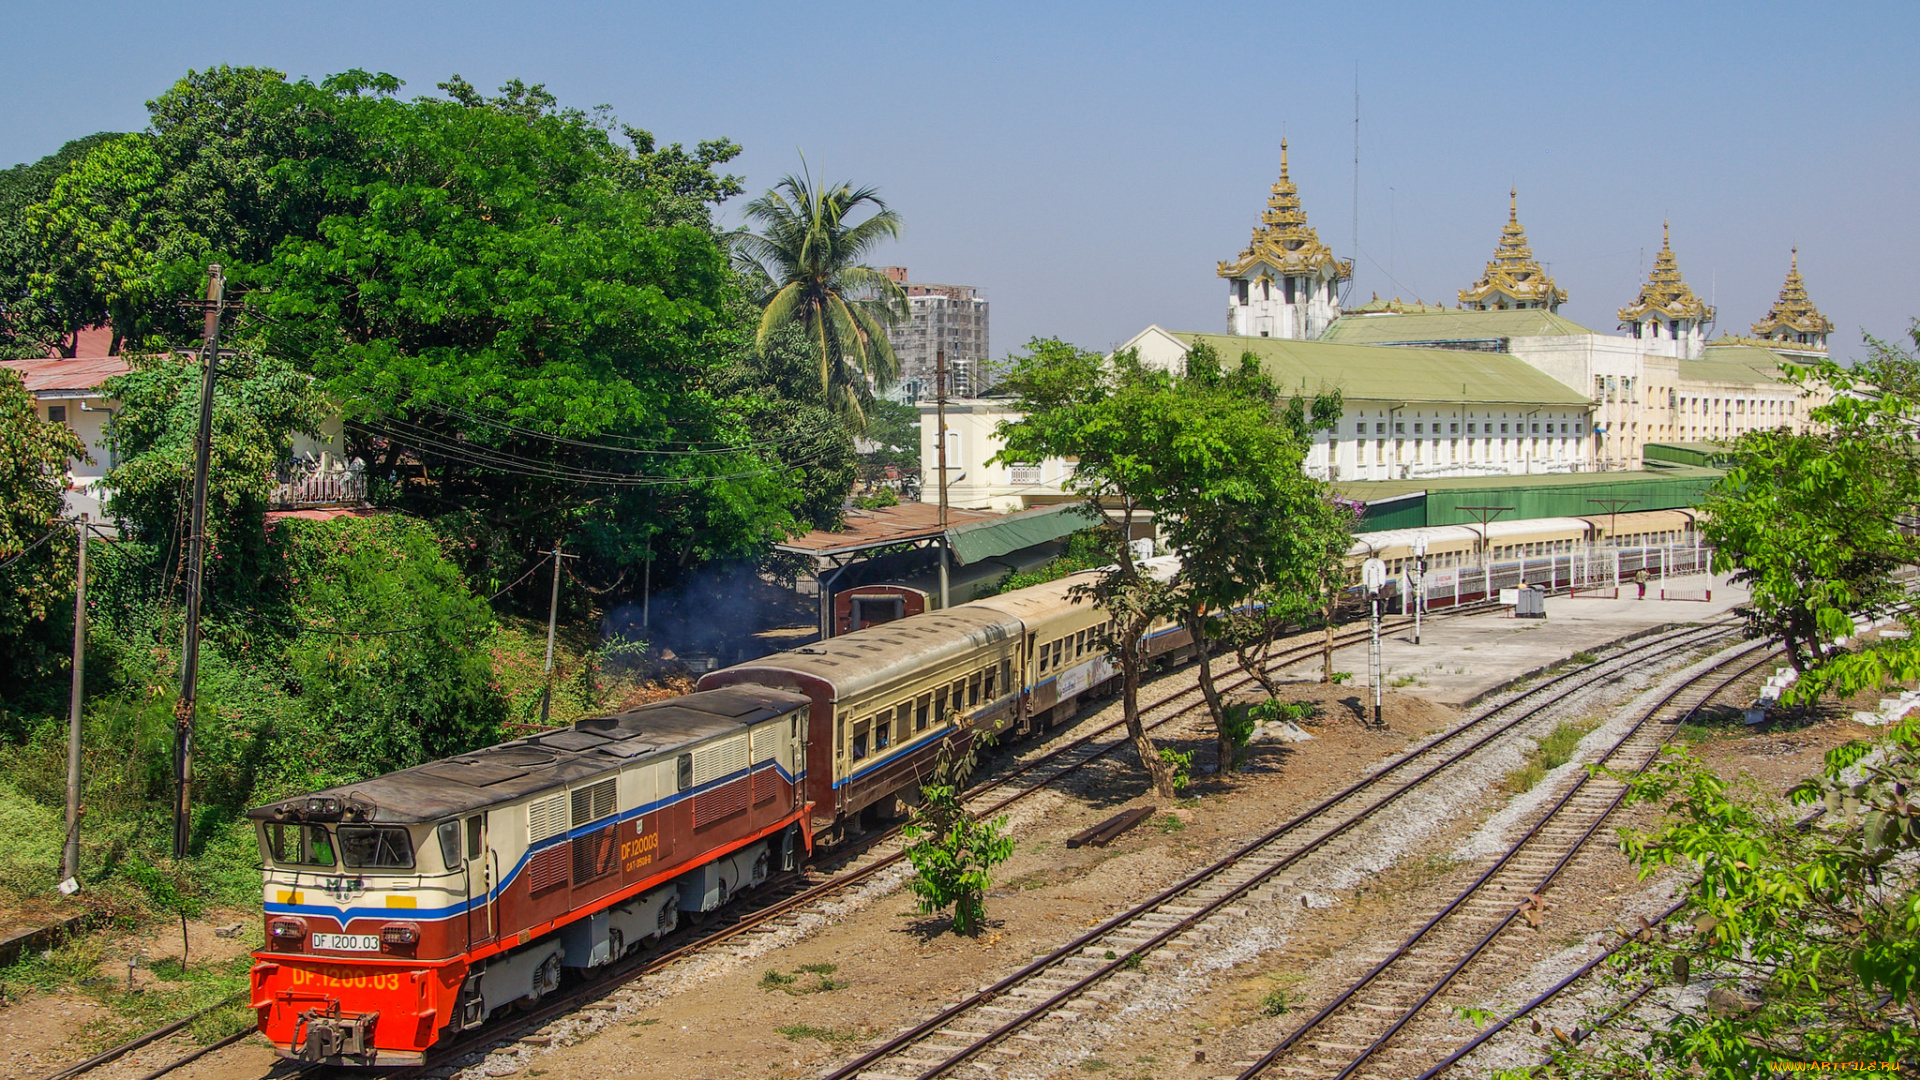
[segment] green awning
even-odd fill
[[[977,522],[952,527],[946,533],[953,558],[959,565],[967,565],[1064,538],[1076,532],[1101,524],[1101,519],[1083,504],[1071,503],[1036,508],[1011,514],[991,521]]]

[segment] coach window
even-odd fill
[[[917,701],[916,730],[923,730],[928,726],[931,703],[931,695],[922,695]]]
[[[892,718],[886,713],[880,713],[874,718],[872,731],[873,735],[873,747],[876,752],[887,749],[893,743],[893,725],[889,722]]]
[[[851,756],[856,761],[864,758],[867,753],[869,723],[864,721],[855,725],[851,746]]]
[[[951,689],[951,706],[954,711],[959,711],[963,706],[967,689],[968,680],[965,676],[955,680]]]
[[[461,825],[457,818],[440,824],[436,830],[437,837],[443,858],[443,866],[448,870],[458,870],[461,865],[461,845],[460,841]]]
[[[985,699],[990,702],[995,699],[995,692],[997,667],[989,667],[984,672],[982,692]]]
[[[949,694],[948,688],[942,687],[936,692],[934,700],[934,722],[945,723],[948,706]],[[922,722],[916,727],[916,731],[925,730],[926,724],[923,717]]]
[[[894,711],[894,722],[901,733],[908,731],[912,710],[912,701],[900,703]]]
[[[1003,689],[1003,693],[1013,693],[1016,689],[1012,675],[1010,659],[1002,659],[1000,666],[1000,677],[999,684]]]
[[[982,673],[976,672],[968,679],[968,690],[967,694],[968,708],[976,707],[980,703],[982,686]]]
[[[1048,669],[1051,650],[1048,646],[1043,646],[1038,650],[1037,657],[1037,673],[1044,674]]]

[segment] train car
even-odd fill
[[[877,804],[879,816],[892,816],[891,798],[916,785],[945,735],[982,728],[1001,732],[1020,720],[1025,681],[1024,626],[1014,615],[976,604],[969,604],[878,625],[706,674],[699,683],[700,690],[747,684],[783,688],[809,698],[808,784],[815,822],[824,825],[846,823]]]
[[[1687,509],[1625,512],[1616,515],[1598,514],[1584,516],[1583,520],[1589,524],[1589,537],[1592,544],[1622,547],[1647,547],[1694,543],[1700,515],[1698,511]]]
[[[704,912],[805,857],[813,842],[804,787],[807,698],[767,686],[742,685],[687,695],[249,811],[261,848],[267,943],[254,957],[250,999],[261,1029],[282,1057],[341,1065],[414,1065],[447,1033],[477,1026],[503,1007],[537,1000],[558,986],[564,970],[598,968],[675,927],[681,914]]]

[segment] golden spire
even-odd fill
[[[1338,260],[1309,225],[1300,201],[1297,186],[1290,180],[1287,141],[1282,139],[1280,175],[1271,188],[1267,207],[1247,246],[1235,261],[1218,263],[1218,275],[1227,278],[1240,277],[1259,264],[1266,264],[1269,273],[1279,275],[1310,275],[1331,264],[1333,280],[1350,279],[1353,264]]]
[[[1825,347],[1825,336],[1832,330],[1832,324],[1809,300],[1804,282],[1797,268],[1797,245],[1792,251],[1790,270],[1778,299],[1763,318],[1751,326],[1754,337],[1791,344]]]
[[[1485,274],[1472,286],[1459,292],[1461,307],[1483,310],[1506,308],[1541,308],[1552,310],[1567,300],[1567,294],[1556,286],[1533,256],[1522,227],[1517,220],[1517,187],[1510,190],[1510,215],[1493,258],[1487,265]]]
[[[1648,280],[1633,303],[1617,311],[1622,324],[1639,323],[1650,312],[1657,312],[1671,321],[1677,319],[1692,319],[1700,323],[1711,322],[1715,313],[1713,308],[1706,305],[1683,280],[1670,244],[1670,223],[1663,223],[1663,244]]]

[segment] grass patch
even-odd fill
[[[1569,659],[1572,664],[1589,665],[1595,663],[1599,660],[1593,653],[1585,651],[1580,651],[1572,655]]]
[[[1089,1058],[1080,1063],[1080,1067],[1086,1071],[1095,1072],[1101,1072],[1112,1068],[1112,1065],[1100,1058]]]
[[[842,1046],[860,1041],[864,1038],[864,1034],[856,1030],[831,1028],[804,1023],[797,1023],[777,1027],[774,1031],[792,1041],[799,1041],[809,1039],[820,1041],[836,1046]]]
[[[1172,833],[1184,830],[1187,826],[1186,822],[1178,816],[1168,813],[1154,819],[1155,826],[1163,833]]]
[[[1292,988],[1297,984],[1306,980],[1307,976],[1301,973],[1272,973],[1267,976],[1272,985],[1260,998],[1259,1007],[1262,1015],[1275,1017],[1283,1015],[1304,1002],[1306,998]]]
[[[185,1030],[203,1046],[251,1025],[252,1015],[246,1000],[252,958],[244,954],[221,962],[195,962],[183,970],[178,957],[163,957],[147,967],[151,977],[136,992],[128,993],[123,964],[115,963],[115,975],[101,969],[111,959],[101,935],[82,935],[43,953],[31,953],[0,971],[0,982],[16,1000],[20,991],[47,993],[71,991],[101,1003],[111,1013],[88,1027],[88,1044],[102,1046],[124,1040],[127,1032],[155,1027],[201,1012]]]
[[[1537,786],[1548,773],[1569,761],[1581,740],[1598,725],[1592,722],[1562,722],[1547,735],[1539,740],[1535,748],[1528,753],[1526,763],[1509,772],[1504,781],[1505,790],[1513,794],[1522,794]]]
[[[763,991],[781,991],[794,996],[835,991],[846,987],[850,984],[844,980],[835,980],[830,977],[838,968],[833,963],[815,963],[800,966],[791,973],[785,973],[769,968],[763,975],[758,984]]]
[[[1400,688],[1415,684],[1419,681],[1415,676],[1402,674],[1394,677],[1389,682],[1390,688]]]

